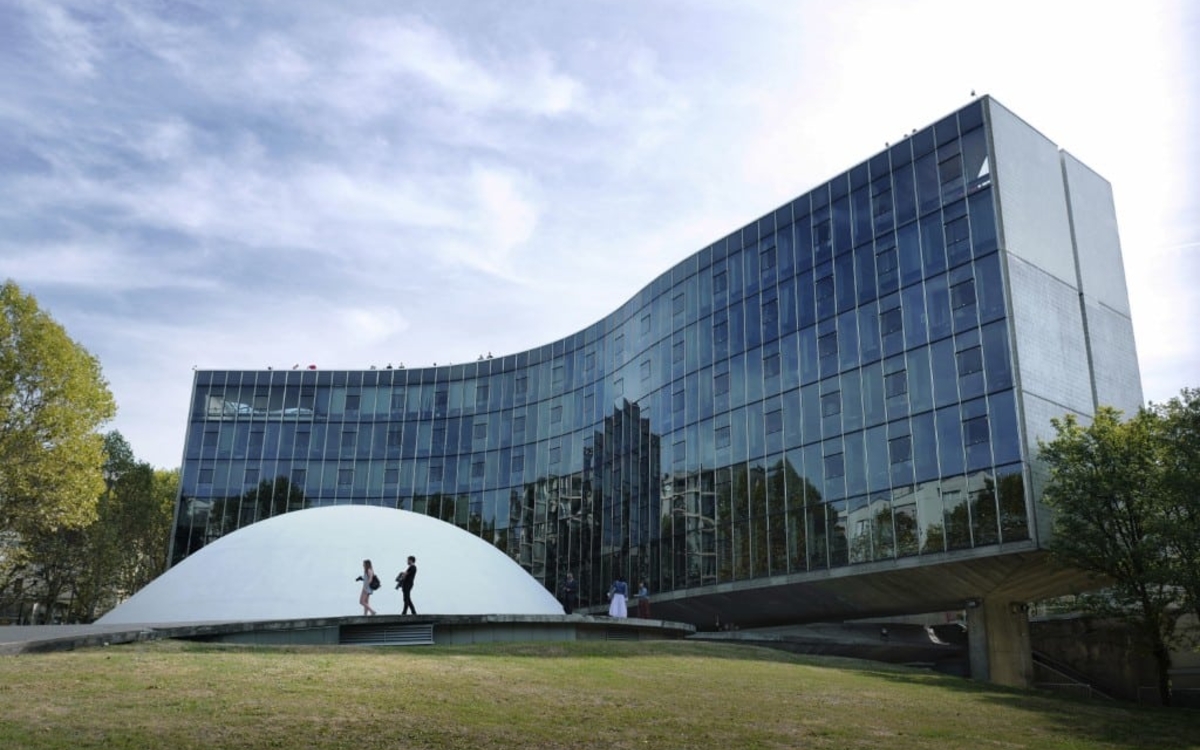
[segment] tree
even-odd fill
[[[1200,619],[1200,388],[1183,389],[1180,396],[1160,405],[1151,405],[1150,410],[1158,420],[1163,474],[1160,489],[1165,511],[1158,530],[1168,551],[1169,578],[1183,589],[1186,607]]]
[[[36,300],[10,280],[0,286],[0,538],[7,546],[0,563],[0,600],[9,597],[27,574],[32,549],[26,543],[49,544],[56,533],[83,528],[95,518],[96,503],[105,485],[100,470],[103,460],[102,438],[96,430],[115,415],[115,403],[96,359],[68,336],[62,327],[38,307]]]
[[[104,465],[105,491],[99,500],[97,516],[94,522],[81,531],[72,533],[80,554],[64,554],[63,561],[74,561],[70,583],[74,594],[69,617],[74,620],[89,621],[146,585],[166,569],[175,497],[178,487],[179,470],[155,470],[148,463],[137,461],[129,445],[119,432],[113,431],[104,436],[106,459]]]
[[[1170,704],[1169,668],[1180,615],[1179,588],[1170,581],[1170,556],[1162,536],[1165,508],[1170,502],[1163,495],[1162,429],[1156,412],[1144,410],[1131,420],[1122,423],[1120,412],[1108,407],[1101,407],[1088,427],[1081,426],[1073,415],[1051,421],[1057,435],[1051,442],[1041,442],[1039,454],[1049,470],[1049,479],[1042,498],[1055,512],[1049,550],[1060,564],[1091,573],[1104,591],[1084,598],[1087,608],[1096,614],[1117,618],[1130,623],[1139,642],[1153,657],[1157,665],[1159,694],[1164,705]]]

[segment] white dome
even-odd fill
[[[370,559],[383,586],[371,596],[372,606],[379,614],[399,614],[404,603],[394,581],[410,554],[417,558],[418,573],[411,597],[419,614],[497,614],[560,615],[563,609],[553,595],[509,557],[487,542],[451,524],[423,514],[372,506],[338,505],[291,512],[255,523],[222,537],[188,557],[98,620],[99,624],[157,624],[191,622],[267,620],[362,615],[358,602],[363,559]]]

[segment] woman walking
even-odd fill
[[[363,561],[363,574],[355,580],[362,582],[362,589],[360,595],[359,603],[363,608],[363,616],[375,615],[376,611],[371,607],[369,602],[372,592],[371,583],[375,575],[373,569],[371,561],[368,558]]]

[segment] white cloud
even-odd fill
[[[45,60],[69,76],[73,77],[92,78],[96,73],[96,68],[102,57],[99,46],[85,23],[76,19],[72,8],[37,0],[21,0],[20,5],[29,14],[35,36],[48,50]]]

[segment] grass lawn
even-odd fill
[[[0,658],[0,748],[351,748],[748,748],[1072,748],[1200,748],[1200,711],[1150,708],[1007,689],[917,670],[858,660],[798,656],[757,647],[673,641],[634,643],[584,642],[443,647],[259,647],[213,646],[167,641],[70,652]]]

